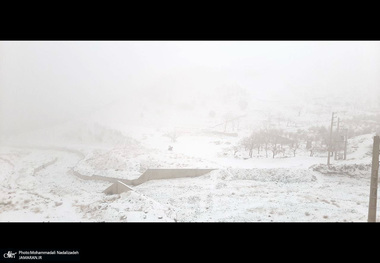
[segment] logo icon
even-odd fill
[[[14,259],[17,253],[18,252],[13,253],[12,251],[8,251],[8,253],[4,253],[4,258]]]

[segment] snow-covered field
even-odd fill
[[[184,134],[174,143],[158,132],[144,138],[140,133],[133,138],[111,130],[102,130],[102,137],[107,139],[95,140],[97,134],[89,136],[88,131],[81,131],[83,137],[53,145],[47,136],[39,146],[1,146],[0,151],[0,221],[76,221],[167,222],[264,222],[323,222],[327,221],[340,222],[363,222],[367,220],[369,193],[372,134],[355,137],[349,140],[350,149],[346,160],[332,161],[333,165],[329,170],[325,165],[326,157],[311,157],[306,153],[292,158],[236,158],[230,154],[224,154],[237,139],[233,137],[227,138],[216,135]],[[77,177],[74,172],[87,176],[98,175],[129,179],[137,179],[147,168],[217,168],[210,173],[199,177],[149,181],[134,187],[135,191],[131,191],[117,195],[106,195],[101,192],[112,184],[106,181],[86,180]],[[169,144],[173,145],[172,152],[167,149]],[[91,145],[86,141],[91,139]]]

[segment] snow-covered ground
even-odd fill
[[[160,131],[144,137],[141,133],[134,137],[128,137],[124,131],[118,132],[104,129],[97,134],[98,127],[93,129],[90,137],[87,129],[82,129],[78,138],[52,145],[55,140],[46,138],[43,147],[30,145],[26,147],[8,145],[0,147],[0,221],[103,221],[190,222],[194,221],[255,222],[265,221],[282,222],[312,222],[327,221],[346,222],[355,221],[367,221],[369,193],[372,134],[355,137],[349,140],[350,149],[346,160],[332,160],[333,168],[327,169],[325,157],[311,157],[306,154],[285,158],[235,158],[232,154],[224,155],[238,138],[194,133],[182,134],[174,143]],[[147,168],[217,168],[210,173],[196,178],[183,178],[163,180],[153,180],[134,187],[134,191],[109,196],[102,193],[111,183],[104,181],[78,179],[73,171],[87,176],[98,175],[129,179],[137,179]],[[168,145],[172,145],[174,150],[168,151]]]
[[[366,221],[367,215],[369,183],[363,180],[359,180],[342,176],[335,177],[327,176],[307,170],[291,170],[283,169],[253,170],[219,170],[199,178],[189,178],[149,181],[137,187],[138,190],[160,202],[176,207],[177,221],[211,221],[248,222],[252,221],[299,222],[307,221],[312,222],[337,221],[341,222],[352,221]]]
[[[128,193],[116,196],[107,196],[101,192],[111,184],[105,181],[81,180],[70,172],[81,158],[74,153],[61,150],[51,150],[23,149],[2,147],[0,152],[2,157],[0,165],[1,169],[0,221],[9,221],[99,221],[174,221],[166,213],[170,213],[169,209],[144,196],[134,193]]]

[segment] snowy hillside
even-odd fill
[[[0,44],[0,216],[0,221],[143,222],[353,222],[366,222],[368,213],[373,137],[380,134],[380,94],[379,89],[380,45],[375,41],[122,41],[8,41]],[[210,173],[199,175],[205,169]]]
[[[222,96],[211,105],[199,103],[195,106],[173,103],[162,112],[153,104],[149,106],[138,101],[131,103],[116,103],[97,111],[88,119],[68,122],[42,129],[12,135],[3,139],[0,155],[2,189],[0,199],[1,206],[0,221],[261,221],[365,221],[368,207],[368,201],[372,140],[378,125],[363,126],[350,121],[357,115],[353,114],[341,115],[352,130],[349,137],[346,160],[334,160],[329,168],[326,164],[327,155],[319,138],[304,136],[312,131],[322,131],[320,127],[328,127],[331,113],[320,114],[316,110],[319,106],[311,104],[295,107],[292,103],[257,100],[254,104],[242,102],[247,94],[242,91],[243,96],[228,100]],[[106,181],[83,180],[94,175],[108,178],[137,179],[149,168],[207,168],[218,169],[201,177],[150,181],[137,186],[134,191],[112,196],[101,193],[112,183]],[[283,136],[300,135],[297,149],[286,143],[280,146],[284,149],[273,158],[270,149],[265,151],[262,145],[255,148],[251,157],[241,143],[253,132],[268,126],[283,130]],[[307,146],[307,141],[311,138],[317,147],[312,156]],[[220,125],[233,116],[243,116],[238,122]],[[173,115],[173,109],[179,110],[179,114]],[[255,106],[266,110],[256,111]]]
[[[365,221],[367,215],[371,154],[372,134],[356,136],[349,139],[347,160],[334,160],[330,169],[326,165],[326,156],[310,156],[306,149],[301,148],[297,156],[279,156],[275,158],[234,156],[232,146],[248,133],[243,130],[237,137],[206,133],[196,130],[181,133],[174,142],[166,134],[167,130],[154,130],[146,129],[144,133],[127,135],[127,131],[104,126],[97,124],[82,123],[78,125],[68,124],[59,128],[55,127],[59,132],[46,131],[46,136],[27,136],[30,142],[28,147],[17,145],[2,146],[0,154],[1,180],[2,180],[0,202],[1,206],[0,221],[7,221],[209,221],[350,221]],[[109,196],[102,193],[111,183],[104,181],[82,179],[75,174],[89,176],[96,175],[126,179],[136,179],[148,168],[216,168],[217,170],[200,177],[150,181],[135,187],[135,191]],[[13,142],[23,141],[20,134]],[[49,133],[57,138],[49,140]],[[169,152],[168,145],[172,145],[173,149]]]

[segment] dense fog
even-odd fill
[[[176,103],[185,107],[202,107],[216,103],[216,109],[222,116],[223,102],[217,103],[218,97],[243,91],[251,108],[255,106],[255,100],[291,100],[293,104],[301,103],[313,98],[327,101],[335,96],[348,99],[349,103],[358,103],[379,102],[380,92],[380,43],[375,41],[247,41],[2,41],[0,45],[0,122],[1,132],[6,135],[58,123],[64,121],[83,118],[117,103],[125,105],[123,116],[140,115],[142,110],[154,105],[171,114],[173,122],[178,119],[183,122],[183,117],[177,107],[170,107]],[[158,122],[167,120],[167,114],[153,117]],[[130,125],[134,125],[133,118],[121,121],[131,121]],[[211,110],[205,109],[207,115]]]

